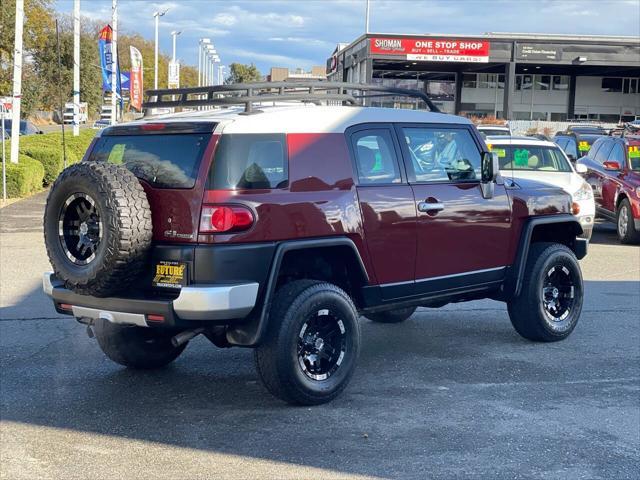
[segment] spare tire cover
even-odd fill
[[[94,162],[82,162],[66,168],[54,183],[48,195],[44,218],[44,235],[48,256],[57,278],[64,281],[66,287],[77,293],[105,297],[126,289],[139,276],[145,264],[152,239],[152,223],[151,210],[144,190],[136,177],[125,167],[113,164]]]

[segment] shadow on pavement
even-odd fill
[[[600,303],[588,305],[574,334],[564,342],[537,345],[519,338],[510,325],[504,306],[496,302],[468,303],[463,308],[423,309],[400,326],[362,322],[363,352],[353,381],[343,396],[328,405],[312,408],[290,407],[270,396],[261,386],[253,367],[251,351],[240,349],[220,350],[199,337],[171,367],[155,372],[133,372],[109,362],[73,319],[2,321],[2,420],[159,442],[165,444],[328,469],[337,472],[399,477],[487,475],[512,478],[526,471],[540,477],[575,466],[595,477],[623,478],[637,468],[638,366],[639,354],[638,305],[631,303],[607,310]],[[637,296],[637,282],[586,282],[587,293],[613,291]]]

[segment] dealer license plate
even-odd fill
[[[187,264],[182,262],[172,261],[158,261],[155,265],[154,275],[152,283],[153,287],[172,288],[180,288],[187,284]]]

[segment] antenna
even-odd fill
[[[63,164],[64,168],[68,167],[67,166],[67,162],[66,145],[65,138],[64,115],[64,104],[62,88],[61,67],[60,39],[58,21],[57,18],[55,23],[56,27],[56,36],[58,68],[58,82],[60,90],[59,91],[60,114],[62,133]]]

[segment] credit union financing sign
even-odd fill
[[[453,62],[486,63],[489,61],[490,42],[477,40],[412,39],[402,38],[370,38],[370,54],[404,56],[407,60],[422,61]]]

